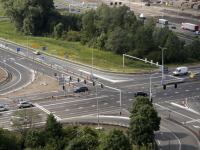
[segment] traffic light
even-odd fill
[[[84,84],[86,84],[86,80],[84,80]]]
[[[164,91],[166,89],[166,85],[164,83],[163,87]]]
[[[77,81],[79,82],[80,80],[78,77]]]
[[[101,84],[101,88],[104,88],[104,86],[105,85]]]
[[[95,86],[95,82],[93,82],[93,86]]]
[[[72,78],[70,75],[70,80],[71,82]]]
[[[177,84],[174,84],[174,87],[177,88]]]
[[[65,86],[63,84],[63,90],[65,90]]]

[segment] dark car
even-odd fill
[[[147,93],[141,92],[135,92],[134,95],[135,97],[140,96],[142,96],[146,97],[147,95]]]
[[[172,29],[176,29],[176,26],[171,26]]]
[[[83,92],[88,91],[88,88],[86,87],[79,87],[74,89],[74,93]]]

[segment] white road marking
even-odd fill
[[[67,111],[69,111],[69,109],[64,110]]]
[[[79,107],[79,109],[82,109],[84,107]]]
[[[132,99],[129,99],[130,102]]]
[[[95,107],[95,105],[92,105],[92,107]]]
[[[155,105],[156,105],[165,109],[170,110],[170,111],[182,116],[183,116],[192,120],[196,120],[195,119],[190,117],[177,112],[166,107],[160,105],[156,103]]]
[[[178,93],[180,92],[176,92],[174,93]]]
[[[186,90],[184,91],[188,91],[190,90]]]
[[[104,105],[107,105],[109,103],[104,103]]]
[[[199,128],[200,128],[199,126],[197,126],[193,125],[194,127],[198,129]]]

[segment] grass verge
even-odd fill
[[[71,42],[56,40],[51,38],[43,37],[37,37],[29,36],[28,39],[28,44],[30,47],[34,44],[38,45],[37,49],[41,50],[45,46],[47,50],[45,51],[47,52],[56,55],[60,55],[60,53],[64,53],[63,59],[67,57],[65,56],[70,54],[73,56],[70,59],[86,64],[91,65],[92,49],[91,47],[84,46],[82,45],[78,42]],[[93,65],[100,68],[113,71],[122,71],[123,69],[122,62],[123,64],[123,56],[117,55],[110,52],[102,51],[94,48],[93,51]],[[20,44],[27,45],[27,37],[20,33],[16,32],[10,20],[1,20],[0,23],[0,37],[16,42]],[[149,64],[145,64],[144,62],[134,60],[127,58],[125,58],[125,71],[128,72],[143,70],[148,70],[157,68],[154,66]]]

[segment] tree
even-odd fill
[[[82,136],[87,146],[87,148],[88,150],[92,150],[96,148],[99,144],[98,139],[98,134],[96,130],[91,128],[92,127],[86,126],[84,126],[82,130],[82,134],[83,134]]]
[[[36,111],[33,109],[24,109],[22,110],[14,111],[12,114],[11,120],[10,120],[12,124],[12,126],[15,130],[19,131],[22,135],[25,135],[29,128],[33,128],[35,127],[35,123],[39,122],[41,120],[41,116],[40,116],[38,111]]]
[[[143,143],[146,147],[148,143],[153,142],[154,138],[155,137],[154,132],[149,123],[148,122],[147,118],[139,115],[134,116],[136,117],[131,118],[129,125],[128,133],[130,137],[131,138],[133,143],[137,144],[139,147],[140,150],[140,145],[141,147]]]
[[[132,147],[128,138],[128,137],[125,136],[122,130],[116,129],[115,128],[111,130],[105,138],[100,148],[103,150],[132,150]]]
[[[4,11],[5,14],[9,17],[10,17],[17,31],[20,31],[24,33],[25,34],[31,33],[34,35],[41,34],[42,32],[49,31],[48,24],[50,24],[48,20],[49,20],[57,13],[54,13],[54,4],[53,0],[6,0],[0,0],[0,1],[2,4]]]
[[[146,104],[150,106],[153,106],[149,100],[148,98],[140,96],[138,96],[134,102],[133,101],[132,108],[130,110],[130,118],[134,117],[138,112],[142,106],[146,105]]]
[[[159,115],[157,113],[152,106],[151,102],[149,102],[149,99],[145,97],[140,97],[139,95],[133,103],[132,107],[130,111],[130,121],[128,130],[128,134],[132,140],[132,142],[136,144],[140,147],[143,143],[147,148],[147,144],[150,142],[153,142],[155,135],[154,136],[154,131],[160,130],[159,129],[161,118],[157,116]]]
[[[25,147],[30,148],[36,148],[40,146],[44,146],[44,138],[41,131],[34,129],[29,129],[26,135],[25,142]]]
[[[109,34],[107,42],[105,48],[106,46],[106,49],[113,52],[117,54],[123,54],[131,50],[131,43],[130,45],[132,37],[132,36],[124,30],[120,28],[116,28],[114,31]]]
[[[48,115],[47,118],[45,126],[44,131],[46,138],[47,139],[58,137],[61,137],[62,135],[62,125],[59,121],[58,123],[57,121],[53,114],[52,113]]]
[[[64,149],[67,150],[88,150],[87,145],[88,144],[86,144],[84,139],[80,137],[79,138],[77,137],[75,138],[69,142],[69,146],[66,148]]]
[[[54,37],[58,40],[60,38],[61,38],[63,30],[63,25],[64,24],[61,23],[57,24],[54,28]]]
[[[164,52],[165,56],[165,61],[166,63],[175,62],[185,62],[187,57],[187,54],[183,49],[185,43],[179,40],[179,39],[175,33],[171,32],[170,32],[167,39],[164,47],[167,48]]]
[[[200,60],[200,48],[199,50],[200,45],[200,41],[199,40],[195,40],[191,43],[193,44],[191,44],[184,49],[184,51],[187,51],[190,57],[196,59],[196,60]]]
[[[16,133],[11,132],[6,129],[6,130],[2,128],[0,128],[0,149],[3,150],[20,150],[19,138],[14,134]]]

